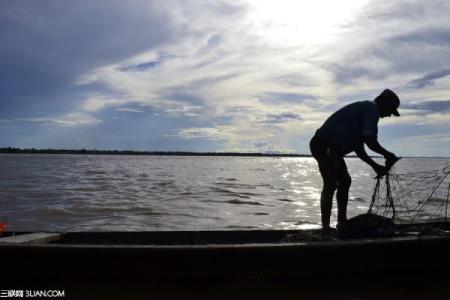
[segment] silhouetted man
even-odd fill
[[[343,156],[354,151],[359,158],[371,166],[378,175],[382,176],[386,174],[388,170],[385,166],[376,163],[365,151],[364,144],[368,146],[371,150],[384,156],[386,160],[386,165],[391,165],[398,159],[396,155],[383,148],[378,142],[377,138],[379,118],[389,117],[392,115],[399,116],[398,109],[400,102],[399,98],[393,91],[386,89],[372,101],[362,101],[349,104],[332,114],[316,132],[310,143],[310,149],[313,156],[317,161],[323,181],[323,186],[321,196],[321,219],[324,232],[330,231],[330,219],[334,192],[337,190],[338,218],[338,230],[347,220],[346,215],[349,189],[351,184],[351,179]]]

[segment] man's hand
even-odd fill
[[[396,161],[398,160],[397,156],[393,153],[389,152],[387,152],[384,156],[387,162],[388,161]]]
[[[375,163],[373,166],[374,171],[377,173],[377,178],[381,178],[382,177],[388,173],[388,168],[386,168],[386,167]]]
[[[387,170],[389,171],[389,170],[400,158],[398,157],[394,154],[390,152],[389,152],[384,156],[386,160],[385,166],[386,165]]]

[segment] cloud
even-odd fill
[[[293,105],[301,103],[306,103],[311,106],[316,106],[318,101],[317,96],[298,93],[291,93],[273,92],[269,92],[259,97],[259,100],[263,103],[274,105],[281,104],[288,104]]]
[[[61,126],[87,126],[97,124],[101,121],[88,114],[81,112],[74,112],[63,115],[51,117],[40,117],[17,119],[0,119],[1,122],[23,122],[40,123],[44,123],[56,125]]]
[[[405,105],[404,108],[409,109],[413,111],[420,111],[417,113],[419,113],[423,114],[424,110],[426,112],[449,112],[450,110],[450,100],[441,100],[437,101],[423,101],[410,103]]]
[[[257,148],[264,149],[270,146],[270,145],[268,141],[256,141],[255,143],[254,141],[254,146]]]
[[[415,137],[427,142],[439,143],[443,143],[450,142],[450,133],[435,133],[433,134],[423,135],[415,136]]]
[[[150,62],[145,62],[130,66],[124,67],[119,68],[120,71],[145,71],[147,70],[155,67],[161,63],[161,61],[148,61]]]
[[[262,51],[265,41],[253,37],[249,34],[243,34],[238,38],[237,33],[245,28],[245,23],[237,22],[235,27],[229,28],[227,21],[241,15],[241,9],[233,9],[224,14],[219,14],[216,19],[202,30],[191,28],[192,24],[184,24],[186,35],[177,43],[154,48],[146,55],[142,53],[135,57],[93,70],[79,77],[78,83],[82,85],[99,84],[106,86],[112,95],[119,93],[120,97],[96,95],[83,101],[81,108],[88,112],[98,112],[112,106],[124,106],[132,102],[151,106],[167,116],[193,118],[202,123],[203,127],[188,127],[181,130],[179,136],[184,139],[227,140],[227,144],[237,147],[238,143],[251,144],[255,136],[255,131],[270,132],[279,130],[289,123],[304,120],[306,125],[310,120],[302,114],[311,111],[312,106],[320,106],[321,100],[312,92],[317,88],[310,81],[294,82],[299,75],[286,76],[286,70],[296,72],[294,66],[311,68],[310,76],[319,76],[307,62],[300,61],[294,65],[283,62],[286,57],[275,48],[268,48]],[[204,7],[199,6],[197,12],[201,14],[210,15],[210,11],[206,12]],[[252,127],[255,130],[244,130],[239,126]],[[148,67],[148,63],[157,61],[161,63],[153,63]],[[195,31],[189,35],[190,29]]]
[[[450,75],[450,69],[445,69],[447,70],[442,70],[429,73],[420,78],[416,79],[413,80],[408,83],[407,84],[408,87],[417,88],[417,89],[422,88],[429,85],[433,85],[435,80],[438,79],[445,77],[449,75]],[[450,36],[449,34],[449,38],[450,40]]]
[[[414,74],[432,73],[442,69],[442,63],[450,53],[448,45],[450,41],[449,30],[450,25],[444,11],[450,8],[449,2],[435,0],[425,3],[418,1],[400,1],[380,3],[374,1],[368,4],[359,16],[343,28],[344,32],[341,39],[331,47],[325,49],[318,57],[329,71],[333,73],[338,83],[347,86],[360,88],[375,83],[381,88],[384,86],[403,87],[407,78]]]
[[[118,108],[117,111],[122,112],[140,113],[144,113],[146,111],[142,110],[133,108],[120,107],[122,108]]]
[[[83,101],[80,107],[81,110],[91,113],[97,112],[102,110],[108,107],[115,106],[119,106],[127,104],[128,104],[133,101],[132,100],[125,97],[123,98],[116,98],[105,96],[101,95],[103,96],[95,96],[88,98],[84,100]]]
[[[285,113],[275,114],[269,114],[267,115],[265,120],[259,122],[262,123],[284,123],[289,122],[295,120],[297,121],[302,119],[301,115],[295,113],[287,112],[283,112]]]
[[[396,1],[392,2],[358,1],[340,1],[338,5],[331,1],[243,1],[131,1],[125,6],[118,0],[105,3],[101,1],[51,1],[37,4],[24,1],[0,2],[0,33],[2,37],[0,57],[4,66],[0,71],[0,117],[13,125],[20,122],[73,126],[84,124],[91,126],[84,134],[89,141],[112,145],[106,137],[141,148],[152,143],[166,147],[206,147],[210,149],[294,149],[298,152],[308,152],[306,141],[333,111],[352,101],[372,99],[385,88],[393,88],[402,99],[401,118],[379,122],[383,126],[404,126],[413,132],[418,123],[431,128],[445,125],[448,120],[449,66],[444,65],[450,55],[450,23],[447,15],[450,5],[447,1]],[[147,123],[155,134],[151,139],[135,135],[139,128],[147,128]],[[71,116],[83,114],[86,122]],[[325,5],[332,8],[324,12]]]
[[[181,130],[180,130],[178,134],[181,138],[186,139],[193,139],[204,138],[210,140],[225,140],[230,137],[230,133],[225,129],[215,128],[186,128]]]
[[[448,46],[450,43],[450,33],[446,30],[438,28],[428,27],[423,28],[419,28],[412,32],[400,35],[395,36],[390,40],[393,42],[401,43],[418,46],[422,45],[433,46]]]
[[[38,3],[18,0],[13,2],[0,2],[0,32],[2,39],[2,47],[0,47],[0,58],[3,64],[0,73],[0,110],[6,112],[13,108],[9,102],[12,97],[16,98],[33,96],[33,102],[38,102],[44,107],[51,106],[46,99],[58,93],[59,97],[66,97],[68,93],[75,93],[72,86],[73,81],[80,75],[98,67],[116,62],[137,54],[174,38],[174,33],[165,21],[166,14],[155,1],[133,1],[125,5],[120,1],[111,0],[106,3],[102,1],[46,1]],[[158,30],[141,30],[144,28],[158,28]]]

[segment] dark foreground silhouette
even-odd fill
[[[321,194],[321,211],[323,232],[330,231],[330,219],[332,207],[332,199],[337,189],[337,207],[338,205],[337,227],[345,226],[347,219],[347,212],[348,196],[351,183],[351,177],[348,172],[344,157],[354,151],[360,159],[371,166],[379,177],[384,176],[389,171],[387,166],[393,165],[398,160],[397,156],[381,146],[378,141],[378,122],[380,118],[400,115],[397,110],[400,104],[398,96],[390,90],[386,89],[372,101],[362,101],[349,104],[332,114],[316,132],[310,142],[310,149],[313,157],[317,160],[323,181],[323,186]],[[383,156],[386,160],[386,167],[377,163],[365,152],[365,145],[375,152]]]

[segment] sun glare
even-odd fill
[[[332,0],[260,0],[251,1],[251,9],[249,17],[254,28],[259,36],[261,36],[269,42],[281,46],[295,46],[321,44],[327,44],[333,41],[343,25],[349,24],[358,14],[361,9],[368,1],[364,0],[353,1],[347,0],[334,1]]]

